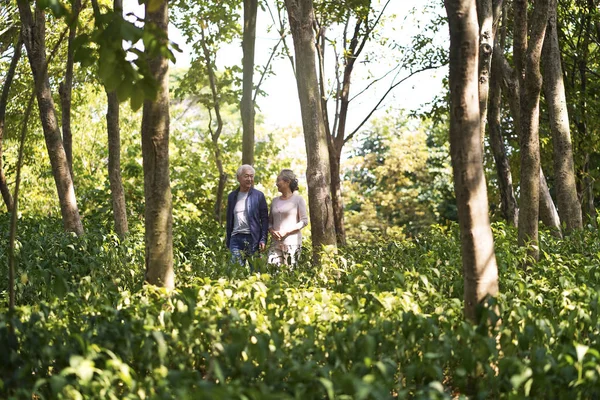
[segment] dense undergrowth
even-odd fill
[[[600,286],[600,240],[596,231],[585,231],[561,241],[541,234],[542,260],[534,267],[523,269],[524,252],[517,247],[514,232],[501,224],[494,227],[502,293],[483,314],[498,310],[498,323],[494,327],[465,323],[462,312],[463,284],[457,230],[437,228],[411,241],[353,245],[330,257],[322,268],[313,270],[305,259],[295,271],[276,271],[257,259],[255,274],[228,265],[220,228],[212,223],[176,220],[175,235],[177,290],[169,297],[160,290],[143,285],[143,236],[138,228],[122,242],[115,235],[90,229],[81,239],[60,232],[60,222],[46,217],[20,220],[17,281],[17,310],[14,316],[7,313],[6,241],[1,242],[0,398],[70,398],[327,399],[452,398],[466,394],[477,398],[598,398],[600,394],[600,351],[598,318]],[[8,222],[1,222],[3,239]]]

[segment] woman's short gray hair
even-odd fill
[[[291,169],[282,169],[279,175],[283,180],[290,182],[290,188],[292,192],[298,190],[298,180],[295,174],[294,173]]]
[[[255,170],[252,166],[248,164],[243,164],[245,165],[240,166],[237,171],[236,174],[237,177],[241,177],[243,174],[245,169],[246,170],[250,170],[253,175],[255,175]]]

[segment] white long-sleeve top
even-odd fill
[[[308,223],[308,219],[305,200],[299,194],[293,193],[291,197],[284,200],[279,197],[274,198],[271,204],[271,209],[269,215],[269,228],[278,231],[285,231],[287,232],[296,230],[298,231],[284,238],[283,243],[287,245],[301,245],[302,241],[301,229],[305,227]]]

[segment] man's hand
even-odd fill
[[[259,243],[259,248],[261,252],[265,250],[266,246],[266,244],[262,242]]]

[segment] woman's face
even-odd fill
[[[289,189],[290,183],[290,182],[285,180],[285,179],[280,176],[278,176],[276,180],[276,185],[279,191],[283,193],[283,192],[285,189]]]

